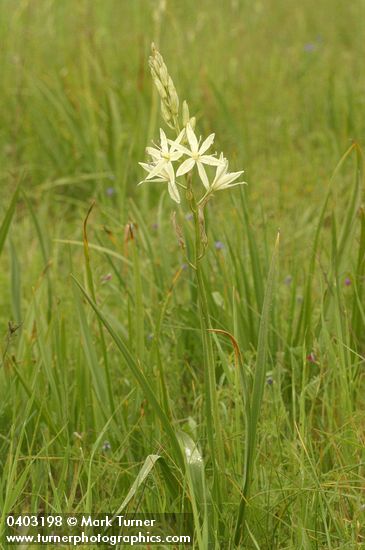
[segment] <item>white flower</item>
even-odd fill
[[[228,173],[228,160],[224,158],[222,152],[219,159],[220,163],[217,167],[215,177],[210,187],[210,191],[216,191],[225,189],[233,187],[237,185],[245,184],[247,182],[239,181],[241,182],[232,183],[244,172],[242,171]]]
[[[146,179],[149,180],[159,175],[162,169],[167,170],[170,174],[172,167],[172,162],[178,160],[184,154],[176,148],[185,132],[183,130],[175,141],[169,140],[170,144],[170,148],[164,131],[160,128],[160,145],[158,148],[154,147],[147,147],[146,150],[148,154],[152,157],[152,161],[154,165],[153,169],[150,172]]]
[[[184,154],[181,152],[176,150],[176,146],[182,138],[184,131],[182,131],[175,141],[167,140],[164,130],[160,129],[160,145],[156,147],[147,147],[146,151],[152,159],[150,163],[139,163],[148,173],[147,177],[138,184],[140,184],[146,181],[157,182],[168,182],[168,190],[171,197],[175,202],[180,203],[180,198],[175,179],[175,173],[172,162],[177,160]]]
[[[196,165],[202,182],[207,190],[209,189],[209,181],[204,166],[204,164],[208,165],[219,166],[222,161],[211,155],[205,155],[205,153],[213,143],[215,134],[211,134],[205,139],[201,145],[196,136],[189,122],[186,127],[186,134],[190,148],[190,150],[182,145],[178,142],[170,142],[172,147],[174,143],[175,149],[183,154],[187,155],[189,158],[184,161],[177,170],[176,175],[178,177],[190,172],[196,163]]]
[[[155,173],[156,165],[155,163],[144,163],[140,162],[139,164],[150,174],[137,185],[139,185],[147,181],[154,182],[168,182],[168,189],[170,196],[175,202],[180,203],[180,196],[176,185],[174,169],[170,161],[161,167],[157,175],[151,179],[151,173]]]

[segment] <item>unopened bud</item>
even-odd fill
[[[152,78],[154,82],[157,80],[159,80],[159,77],[157,73],[153,64],[150,64],[150,69]]]
[[[154,79],[154,82],[159,94],[161,98],[161,99],[165,100],[167,98],[167,94],[166,90],[159,79]]]
[[[174,93],[170,93],[170,104],[171,110],[174,115],[177,115],[179,110],[179,100],[175,88],[173,92]]]
[[[167,69],[165,64],[164,64],[160,67],[159,68],[159,76],[162,83],[165,87],[168,87],[169,79],[169,77]]]
[[[190,119],[189,108],[187,103],[184,99],[182,107],[182,116],[183,126],[186,126]]]
[[[161,113],[166,123],[170,126],[172,119],[171,113],[162,100],[161,103]]]
[[[156,65],[160,70],[164,65],[164,63],[162,55],[156,50],[155,53],[154,57]]]

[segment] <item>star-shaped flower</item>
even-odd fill
[[[175,202],[180,203],[180,196],[177,187],[175,179],[175,175],[173,167],[170,161],[160,168],[158,174],[151,178],[151,173],[155,173],[156,169],[156,163],[144,163],[140,162],[139,164],[148,172],[148,176],[137,185],[139,185],[147,181],[152,182],[163,182],[168,184],[168,189],[170,196]]]
[[[159,175],[163,169],[167,170],[170,174],[172,167],[172,162],[178,160],[184,153],[178,150],[177,151],[177,146],[182,138],[184,131],[180,133],[180,134],[175,141],[168,140],[163,130],[160,128],[160,146],[154,147],[147,147],[146,152],[151,156],[154,167],[150,172],[146,179],[149,180]]]
[[[211,155],[207,155],[205,154],[214,141],[215,134],[213,133],[206,138],[201,145],[196,136],[189,122],[186,127],[186,135],[190,148],[190,150],[186,147],[180,144],[180,142],[171,142],[179,152],[188,156],[189,158],[184,161],[177,170],[176,175],[178,177],[190,172],[196,164],[202,182],[207,190],[209,189],[209,181],[203,164],[217,166],[221,165],[221,160]]]
[[[237,185],[241,185],[247,183],[242,181],[238,182],[235,182],[236,179],[243,174],[243,171],[228,173],[228,160],[221,154],[219,159],[220,163],[217,167],[215,176],[210,188],[211,191],[215,191],[222,190],[233,187]]]

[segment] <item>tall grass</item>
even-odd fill
[[[80,512],[190,511],[194,514],[195,548],[356,548],[364,544],[364,321],[365,227],[363,203],[364,76],[360,66],[364,51],[363,2],[343,6],[309,0],[295,6],[286,0],[271,3],[166,1],[166,10],[160,2],[49,1],[0,3],[2,105],[0,112],[1,203],[0,208],[0,319],[1,323],[0,400],[0,498],[1,522],[9,511]],[[216,131],[219,143],[238,168],[243,165],[248,186],[208,204],[206,226],[210,246],[200,270],[209,318],[206,347],[202,349],[197,280],[180,251],[170,221],[172,203],[159,184],[136,188],[141,176],[137,167],[147,141],[156,137],[159,112],[146,65],[150,41],[159,41],[177,85],[206,132]],[[213,375],[209,391],[214,393],[220,442],[218,469],[209,443],[206,376],[207,346]],[[182,217],[179,222],[191,253],[195,220]],[[274,244],[280,228],[280,253]]]

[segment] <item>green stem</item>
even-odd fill
[[[199,218],[199,211],[193,193],[189,184],[189,197],[190,207],[194,217],[195,233],[195,267],[198,292],[198,301],[204,359],[205,389],[205,400],[207,427],[207,437],[211,455],[213,467],[214,481],[214,489],[219,504],[220,500],[220,481],[224,468],[224,452],[220,424],[216,386],[215,365],[214,354],[211,335],[208,330],[211,328],[207,296],[201,262],[204,255],[205,245],[202,239],[202,232],[201,221]]]

